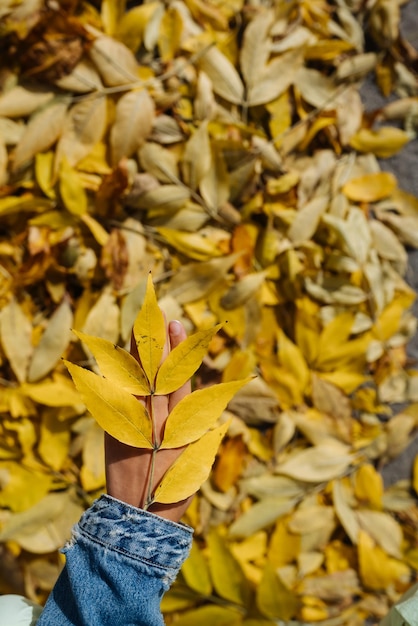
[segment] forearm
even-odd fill
[[[164,624],[160,609],[161,597],[174,580],[189,551],[192,537],[192,530],[186,526],[172,522],[126,504],[108,496],[102,496],[83,516],[75,528],[71,542],[65,547],[66,565],[52,592],[37,626],[113,626],[118,623],[127,626],[159,626]]]

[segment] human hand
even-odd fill
[[[143,508],[148,496],[148,484],[152,474],[151,493],[155,490],[165,473],[182,452],[183,448],[159,450],[155,458],[155,468],[151,471],[152,450],[135,448],[120,442],[105,432],[105,460],[107,491],[109,495],[134,506]],[[169,395],[153,396],[153,412],[155,420],[157,436],[162,439],[166,420],[174,407],[186,396],[191,393],[191,384],[188,380],[181,388]],[[167,519],[178,522],[189,505],[192,497],[177,503],[169,504],[154,503],[147,510]],[[183,326],[177,321],[172,321],[166,327],[166,340],[163,353],[163,360],[168,356],[169,352],[182,342],[187,336]],[[139,362],[139,357],[134,340],[131,340],[131,353]],[[151,398],[138,398],[138,402],[143,402],[148,408]]]

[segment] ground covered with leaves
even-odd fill
[[[416,136],[417,120],[416,52],[398,33],[400,5],[391,1],[323,0],[259,1],[176,0],[126,4],[123,0],[84,1],[8,0],[0,7],[0,303],[1,416],[0,429],[0,589],[44,601],[63,563],[58,551],[79,515],[104,488],[102,432],[83,404],[60,358],[96,368],[93,358],[70,328],[126,346],[152,270],[161,309],[193,331],[223,323],[195,380],[196,387],[257,375],[231,402],[222,419],[232,421],[210,477],[189,509],[186,520],[196,529],[192,553],[163,605],[167,624],[267,626],[286,623],[349,626],[378,622],[418,576],[418,472],[385,490],[378,469],[405,450],[418,423],[418,376],[406,355],[406,345],[417,329],[411,306],[416,296],[406,283],[407,247],[418,247],[418,200],[400,189],[394,176],[380,170],[377,159],[392,156]],[[360,81],[372,71],[382,91],[397,97],[381,110],[365,115],[359,94]],[[401,402],[405,409],[395,414],[390,406]]]

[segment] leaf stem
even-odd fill
[[[153,393],[150,397],[150,402],[149,409],[152,425],[152,433],[153,447],[151,457],[150,468],[148,480],[146,501],[144,505],[144,510],[146,510],[150,507],[153,502],[152,492],[154,479],[155,467],[156,455],[160,447],[157,436],[156,423],[154,408],[154,396]]]

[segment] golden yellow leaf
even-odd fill
[[[49,151],[42,153],[37,153],[35,159],[35,172],[36,180],[45,195],[53,200],[57,197],[54,188],[53,174],[54,156],[54,152]]]
[[[382,477],[371,464],[366,464],[361,466],[354,476],[354,491],[356,496],[360,502],[369,504],[376,509],[382,509],[382,499],[384,491]]]
[[[45,472],[24,467],[19,462],[7,461],[2,461],[0,464],[0,473],[2,488],[0,492],[0,506],[15,512],[25,511],[43,499],[50,490],[52,485],[52,475]]]
[[[219,530],[215,529],[208,534],[207,543],[209,550],[209,565],[214,587],[220,596],[224,599],[239,605],[245,605],[248,599],[249,590],[249,586],[240,565],[232,553],[225,538],[220,535]]]
[[[87,226],[98,243],[102,246],[106,244],[109,238],[109,234],[103,227],[100,223],[87,213],[86,213],[81,216],[81,221]]]
[[[76,388],[80,393],[89,411],[103,429],[121,442],[135,447],[152,449],[152,434],[151,421],[143,404],[130,394],[111,382],[87,370],[68,362],[64,361],[74,381]]]
[[[418,494],[418,454],[415,458],[414,462],[413,473],[413,487],[416,493]]]
[[[295,403],[297,403],[299,399],[301,399],[310,379],[310,371],[303,356],[301,351],[297,345],[293,343],[281,329],[278,329],[278,357],[281,364],[286,371],[293,375],[293,376],[299,383],[299,398],[295,398]]]
[[[209,567],[207,561],[204,556],[196,541],[193,542],[188,558],[183,564],[181,571],[187,584],[189,587],[203,596],[208,596],[212,591],[212,584],[210,576]]]
[[[59,176],[59,190],[62,201],[66,209],[71,213],[75,215],[82,215],[87,212],[88,204],[87,195],[79,175],[74,168],[70,166],[66,158],[63,158],[61,162]]]
[[[301,539],[300,535],[290,532],[288,528],[287,519],[283,518],[277,522],[271,537],[268,553],[268,560],[275,569],[289,564],[296,560],[297,556],[300,552],[301,548]]]
[[[179,617],[177,621],[178,626],[196,626],[197,623],[200,626],[213,626],[213,624],[217,624],[217,626],[240,626],[242,623],[242,617],[241,613],[233,609],[225,607],[212,605],[206,605],[190,611]]]
[[[160,29],[158,43],[162,61],[166,62],[170,61],[174,58],[175,54],[179,47],[181,41],[183,28],[183,22],[179,13],[175,7],[168,7],[164,14],[160,24]]]
[[[218,325],[213,328],[199,331],[188,337],[172,350],[161,365],[158,371],[155,384],[155,394],[164,395],[172,392],[180,388],[196,371],[200,365],[211,341],[222,325]]]
[[[191,259],[202,261],[209,261],[212,257],[221,256],[221,252],[216,242],[213,241],[209,238],[204,236],[199,233],[191,233],[183,231],[177,231],[170,228],[158,227],[157,230],[167,242],[170,245]]]
[[[56,471],[61,469],[69,452],[70,438],[71,433],[66,422],[59,420],[55,411],[51,410],[43,414],[42,418],[40,436],[40,441],[38,447],[39,454],[45,463]]]
[[[392,156],[401,150],[405,144],[409,142],[411,138],[405,131],[395,127],[389,126],[383,126],[375,130],[363,128],[350,138],[350,143],[351,147],[360,152],[372,153],[381,158],[387,158]]]
[[[374,541],[365,531],[361,530],[359,534],[358,547],[359,567],[362,580],[365,586],[370,589],[377,591],[387,589],[389,585],[393,584],[402,579],[408,579],[410,574],[409,567],[402,562],[387,555],[381,547],[375,545]]]
[[[223,411],[235,393],[247,383],[249,379],[217,384],[216,386],[198,390],[187,396],[176,405],[167,419],[161,448],[178,448],[195,441],[214,426]]]
[[[212,473],[212,480],[215,487],[220,491],[226,493],[235,485],[243,470],[247,454],[247,448],[242,438],[238,437],[227,439],[227,442],[223,445],[215,467]]]
[[[167,471],[161,482],[156,489],[153,497],[153,501],[167,504],[181,501],[195,493],[209,475],[212,466],[220,443],[228,428],[229,424],[228,422],[204,434],[199,440],[189,445]]]
[[[273,619],[287,621],[296,616],[299,606],[299,601],[295,593],[286,587],[270,564],[267,564],[264,570],[263,577],[257,589],[257,605],[262,614]]]
[[[105,484],[105,469],[104,446],[104,435],[103,431],[93,419],[91,424],[84,436],[83,449],[82,455],[83,463],[80,473],[81,482],[83,487],[86,491],[93,491],[102,488]]]
[[[136,344],[141,364],[153,393],[155,386],[155,378],[162,359],[163,350],[166,339],[166,333],[164,317],[158,305],[152,280],[151,275],[149,275],[145,297],[141,308],[135,321],[133,331]]]
[[[158,5],[158,2],[151,2],[146,4],[134,7],[130,10],[124,13],[116,25],[116,36],[121,41],[131,50],[135,53],[137,51],[141,44],[146,26],[149,22]]]
[[[396,179],[393,174],[386,172],[378,172],[376,173],[366,174],[351,180],[344,185],[342,189],[343,193],[351,200],[357,202],[376,202],[388,196],[396,190]]]
[[[88,348],[95,358],[103,376],[129,393],[142,396],[150,395],[150,390],[148,382],[141,367],[133,356],[118,346],[107,340],[91,336],[79,331],[72,330],[77,336]]]

